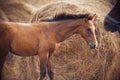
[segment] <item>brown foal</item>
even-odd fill
[[[39,56],[40,64],[40,71],[41,71],[40,75],[40,80],[43,80],[45,77],[47,71],[49,76],[50,80],[53,80],[54,76],[54,74],[51,68],[51,58],[53,54],[53,53],[56,49],[57,45],[58,44],[74,34],[80,34],[86,41],[89,45],[91,49],[95,48],[97,44],[97,42],[95,32],[95,28],[92,22],[94,15],[86,14],[81,14],[77,15],[73,14],[67,14],[63,13],[56,16],[52,19],[41,20],[40,22],[32,23],[25,23],[7,22],[0,22],[0,80],[2,79],[2,68],[4,64],[5,59],[8,52],[12,52],[14,54],[21,56],[32,56],[37,55]]]

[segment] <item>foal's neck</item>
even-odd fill
[[[52,22],[54,23],[50,25],[53,26],[53,31],[54,31],[57,42],[59,42],[63,41],[77,32],[80,26],[80,21],[82,20],[79,19],[75,20],[68,20],[60,21]]]

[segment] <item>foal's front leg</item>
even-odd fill
[[[50,80],[54,80],[54,74],[52,70],[51,64],[52,56],[53,58],[53,53],[50,53],[48,57],[47,67],[48,75],[49,76]]]
[[[39,54],[40,62],[40,80],[43,80],[44,79],[46,75],[46,71],[48,58],[48,53],[44,52],[46,53],[41,53]]]

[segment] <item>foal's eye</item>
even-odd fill
[[[88,35],[89,34],[91,33],[91,29],[89,27],[87,30]]]

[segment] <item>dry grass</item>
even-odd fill
[[[33,13],[34,12],[38,9],[28,4],[24,3],[15,2],[11,2],[9,3],[0,3],[0,8],[2,11],[2,13],[0,13],[1,15],[1,17],[5,18],[1,20],[3,20],[7,21],[22,22],[28,22],[31,17]]]

